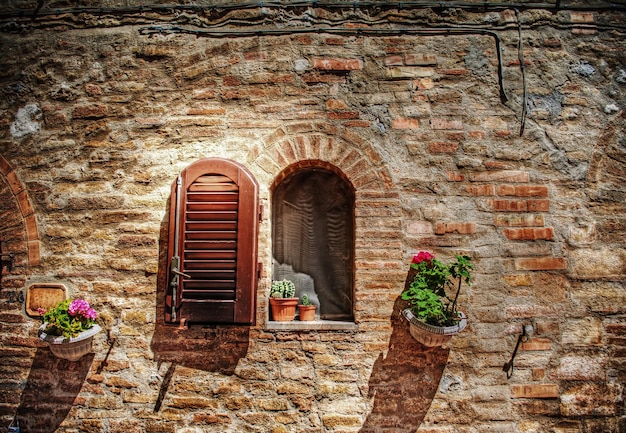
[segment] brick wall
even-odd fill
[[[452,20],[499,23],[507,103],[501,102],[494,39],[478,35],[406,35],[321,32],[215,38],[183,34],[143,34],[141,27],[162,15],[96,15],[55,14],[44,8],[42,17],[28,21],[11,8],[29,7],[12,2],[1,19],[0,190],[2,223],[0,234],[16,261],[2,270],[0,298],[0,416],[6,427],[17,412],[26,431],[99,432],[421,432],[602,432],[623,430],[625,264],[624,169],[624,40],[601,25],[624,17],[622,13],[559,12],[545,29],[524,29],[524,57],[529,113],[520,137],[522,81],[518,51],[514,13],[468,11]],[[259,257],[264,269],[258,289],[257,325],[250,327],[209,326],[180,329],[163,323],[164,256],[170,186],[182,168],[205,156],[227,157],[245,164],[259,182],[264,213],[259,235]],[[355,327],[343,330],[274,330],[267,327],[267,298],[271,275],[270,188],[286,167],[318,159],[339,168],[356,189]],[[412,254],[425,248],[446,259],[459,252],[471,255],[476,263],[475,281],[459,300],[469,319],[469,327],[445,348],[428,350],[410,337],[398,303]],[[37,320],[25,316],[19,294],[31,282],[60,282],[95,304],[108,332],[97,335],[93,353],[75,364],[56,359],[36,336]],[[503,371],[524,324],[532,325],[535,333],[521,345],[510,380]],[[397,12],[399,17],[419,19],[409,10]],[[432,14],[431,20],[446,22],[445,15]]]

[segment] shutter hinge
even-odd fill
[[[259,207],[259,222],[262,222],[263,220],[263,214],[264,208],[263,204],[260,204]]]
[[[257,278],[260,279],[261,279],[263,270],[263,263],[259,262],[257,265]]]

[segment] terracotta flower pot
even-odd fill
[[[90,351],[92,346],[93,338],[102,329],[99,325],[95,324],[89,329],[80,333],[76,337],[68,338],[61,336],[56,336],[45,334],[45,328],[47,324],[43,324],[38,331],[39,338],[49,343],[50,350],[57,357],[71,361],[77,361]]]
[[[300,321],[311,321],[315,320],[316,305],[298,305],[299,311],[299,315]]]
[[[405,309],[402,313],[409,322],[409,329],[412,336],[419,342],[428,347],[434,347],[441,346],[448,342],[453,336],[461,332],[467,325],[467,317],[460,311],[461,319],[457,325],[445,327],[441,327],[430,325],[419,320],[417,318],[409,309]]]
[[[272,314],[272,319],[275,321],[293,321],[295,317],[296,306],[297,306],[299,299],[297,298],[270,298],[270,303]]]

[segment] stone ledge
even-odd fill
[[[321,320],[309,321],[301,321],[295,320],[290,322],[285,322],[267,321],[264,330],[275,331],[358,331],[358,325],[353,322]]]

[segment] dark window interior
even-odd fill
[[[296,285],[296,297],[306,293],[313,302],[319,306],[320,318],[326,320],[353,320],[354,232],[354,193],[350,184],[341,176],[325,168],[313,168],[307,167],[291,174],[275,186],[272,197],[273,255],[273,280],[279,280],[285,278],[292,280]]]

